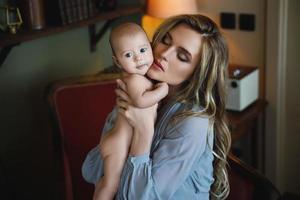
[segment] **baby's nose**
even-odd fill
[[[135,59],[136,61],[140,61],[142,59],[141,55],[137,54],[136,56],[135,54]]]

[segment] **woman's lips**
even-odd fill
[[[160,71],[165,71],[161,64],[156,60],[154,60],[154,62],[153,66],[156,68],[162,70]]]

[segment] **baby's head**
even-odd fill
[[[145,75],[152,63],[153,62],[153,58],[151,46],[146,34],[142,28],[138,25],[134,23],[125,23],[118,26],[111,31],[110,38],[110,43],[113,53],[113,59],[116,65],[128,73],[136,74]]]

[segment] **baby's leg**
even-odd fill
[[[112,200],[114,196],[117,191],[119,183],[122,170],[127,157],[132,135],[132,127],[128,123],[126,119],[122,116],[118,116],[115,126],[112,130],[103,137],[100,143],[100,149],[104,162],[104,175],[101,180],[100,183],[98,195],[103,200]]]

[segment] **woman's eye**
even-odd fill
[[[177,56],[178,59],[183,62],[189,62],[189,61],[188,57],[184,54],[182,53],[178,53]]]
[[[141,48],[140,51],[142,53],[146,52],[147,48]]]
[[[132,53],[129,52],[125,54],[125,57],[129,58],[132,57]]]
[[[166,45],[170,45],[171,44],[171,40],[169,36],[167,35],[165,35],[162,39],[162,43]]]

